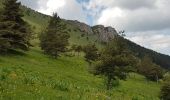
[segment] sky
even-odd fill
[[[53,11],[58,13],[60,17],[71,20],[78,20],[92,26],[95,25],[101,24],[106,26],[110,26],[114,27],[117,31],[124,30],[125,30],[126,38],[127,38],[136,43],[147,48],[152,49],[158,52],[170,55],[170,8],[169,3],[170,5],[170,0],[18,0],[20,1],[25,5],[35,10],[48,15],[52,15]]]

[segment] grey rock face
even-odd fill
[[[97,25],[93,27],[92,27],[94,34],[98,35],[98,36],[100,40],[100,41],[105,42],[107,42],[113,39],[117,34],[117,32],[114,28],[110,27],[105,27],[102,25]]]
[[[93,32],[92,28],[88,25],[87,24],[76,21],[68,21],[78,27],[80,31],[85,33],[89,35],[92,34],[93,34]]]
[[[117,34],[117,32],[114,28],[110,27],[105,27],[102,25],[97,25],[92,27],[86,24],[76,21],[67,21],[70,23],[73,25],[74,25],[82,32],[83,32],[88,35],[97,35],[98,36],[98,40],[102,42],[107,42],[113,39]]]

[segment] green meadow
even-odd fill
[[[83,56],[68,57],[64,55],[57,59],[53,59],[43,54],[39,48],[33,47],[30,51],[26,52],[13,52],[17,54],[8,55],[0,57],[0,99],[5,100],[159,100],[160,85],[156,83],[146,81],[144,77],[140,75],[131,73],[126,81],[120,81],[120,86],[116,87],[111,90],[107,91],[105,86],[103,78],[90,74],[88,70],[90,69],[88,65],[84,60]]]

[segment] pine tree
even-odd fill
[[[139,73],[143,75],[148,79],[152,81],[157,81],[157,83],[159,79],[163,78],[163,72],[162,68],[154,63],[153,62],[151,58],[148,57],[150,56],[144,56],[139,65],[138,68],[137,67]]]
[[[9,50],[10,49],[17,49],[28,50],[28,49],[30,45],[29,41],[30,41],[32,35],[31,34],[30,26],[22,19],[23,16],[21,12],[20,7],[21,3],[17,2],[17,0],[5,0],[4,5],[3,3],[4,7],[2,11],[1,10],[0,21],[0,49],[1,53]]]
[[[81,45],[77,45],[75,49],[76,50],[74,51],[78,53],[78,57],[79,55],[82,50],[82,46]]]
[[[161,100],[170,100],[170,76],[167,76],[166,79],[165,79],[163,84],[161,88],[161,97],[160,95]]]
[[[68,40],[70,36],[67,32],[64,31],[66,28],[65,24],[63,24],[60,18],[57,14],[58,13],[54,13],[53,17],[50,19],[49,24],[45,31],[41,34],[40,38],[41,44],[40,44],[43,51],[44,49],[45,54],[47,54],[55,58],[57,58],[61,53],[66,52],[67,48],[68,44],[69,46],[69,42]]]
[[[126,79],[126,75],[128,71],[126,69],[127,66],[133,65],[133,61],[134,62],[132,59],[128,60],[133,56],[131,53],[127,48],[125,43],[121,39],[118,35],[113,41],[109,43],[105,49],[103,51],[100,58],[95,67],[96,70],[94,74],[98,75],[102,75],[106,77],[107,81],[106,82],[107,89],[111,89],[113,85],[114,81],[118,80],[117,79],[117,78],[120,79],[124,79],[122,80]]]
[[[97,47],[93,44],[94,45],[91,44],[86,45],[83,49],[84,53],[85,53],[85,57],[86,61],[90,63],[90,65],[92,61],[96,61],[98,59],[99,55]]]
[[[77,54],[79,57],[79,54],[82,50],[83,49],[81,45],[78,45],[74,44],[71,46],[71,50],[78,53]],[[75,55],[75,54],[74,53],[74,55]]]

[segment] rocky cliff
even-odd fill
[[[115,29],[111,27],[105,27],[102,25],[97,25],[92,27],[93,33],[94,34],[95,34],[99,37],[100,41],[104,42],[108,42],[109,41],[115,37],[116,34],[117,36],[117,33]]]
[[[68,21],[70,25],[71,24],[72,24],[77,27],[80,31],[90,35],[91,34],[93,34],[93,30],[92,30],[91,26],[88,25],[84,23],[82,23],[76,20],[74,21],[70,20]]]
[[[117,32],[114,28],[110,27],[104,27],[103,25],[99,25],[93,26],[92,27],[84,23],[79,22],[77,21],[73,21],[69,20],[68,23],[75,26],[82,32],[87,34],[88,35],[94,35],[98,36],[99,41],[103,42],[107,42],[114,38],[115,36],[116,34],[117,36]]]

